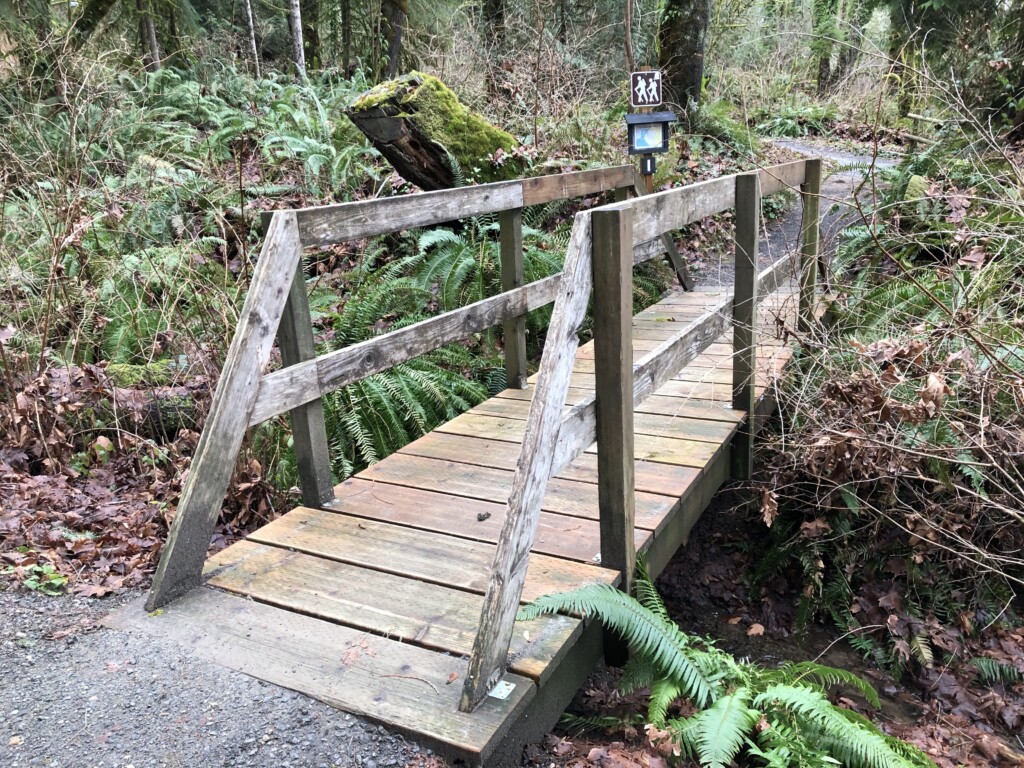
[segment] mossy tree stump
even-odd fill
[[[402,177],[427,191],[454,187],[467,180],[484,183],[519,178],[524,170],[522,161],[509,155],[517,145],[516,139],[510,134],[494,126],[462,104],[451,90],[435,77],[417,72],[378,85],[361,95],[347,111],[347,115],[393,166]],[[499,149],[502,162],[497,163],[492,160]]]

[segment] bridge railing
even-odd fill
[[[733,475],[744,479],[751,471],[755,393],[757,296],[771,294],[792,270],[786,256],[759,274],[757,270],[761,196],[785,189],[801,189],[803,215],[798,272],[800,288],[799,327],[806,330],[813,317],[819,256],[820,160],[806,160],[716,179],[582,212],[576,215],[529,413],[523,442],[459,707],[470,712],[503,675],[547,482],[597,439],[598,473],[602,565],[621,571],[620,586],[629,591],[635,563],[633,409],[731,327],[734,335],[733,407],[750,415],[733,444]],[[646,258],[645,247],[672,230],[735,207],[735,291],[634,364],[632,356],[632,267]],[[578,341],[578,334],[593,289],[596,393],[564,412]]]
[[[152,611],[201,584],[202,566],[247,427],[289,412],[304,503],[316,506],[334,500],[322,399],[325,394],[433,350],[504,323],[507,380],[512,387],[526,386],[525,314],[554,300],[563,281],[560,274],[524,285],[522,229],[523,207],[610,191],[618,201],[639,190],[632,165],[614,167],[396,197],[269,213],[264,216],[265,238],[207,418],[146,605]],[[502,293],[325,355],[316,355],[302,256],[304,248],[329,245],[494,213],[499,214]],[[644,254],[668,253],[685,284],[690,280],[670,240],[656,237],[657,242],[641,244]],[[283,368],[266,372],[275,338],[279,341]]]

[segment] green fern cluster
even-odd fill
[[[668,729],[684,754],[711,768],[725,768],[743,754],[776,768],[841,765],[870,768],[909,768],[935,765],[920,751],[881,732],[873,723],[858,714],[830,703],[826,690],[843,685],[861,695],[872,706],[879,707],[878,695],[870,685],[852,673],[810,662],[788,663],[774,670],[738,660],[706,641],[686,634],[671,620],[659,595],[641,565],[636,587],[637,599],[606,585],[591,585],[572,592],[546,596],[520,610],[521,620],[562,611],[596,617],[630,643],[631,656],[619,684],[625,694],[649,687],[648,720],[655,726]],[[699,710],[689,717],[672,718],[669,710],[679,698],[687,698]]]

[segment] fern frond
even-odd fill
[[[668,626],[656,615],[629,596],[610,585],[586,585],[578,590],[543,597],[519,610],[519,619],[528,620],[543,615],[565,612],[598,617],[606,626],[621,635],[637,653],[648,656],[659,672],[678,682],[682,693],[692,699],[698,706],[703,707],[713,698],[712,685],[686,655],[680,642],[681,632],[674,625]]]
[[[877,709],[881,706],[877,692],[869,683],[859,676],[849,671],[828,666],[808,661],[795,663],[789,662],[782,665],[778,671],[782,681],[792,684],[809,681],[825,689],[835,686],[843,686],[853,689],[866,699],[871,706]]]
[[[687,746],[704,767],[711,768],[727,768],[742,747],[750,730],[760,717],[760,713],[750,707],[751,692],[746,688],[740,688],[720,698],[710,707],[675,725],[673,730],[681,742]]]

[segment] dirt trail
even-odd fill
[[[106,613],[139,596],[137,592],[101,601],[69,597],[52,598],[0,585],[0,764],[12,768],[136,768],[220,766],[331,768],[338,767],[382,768],[424,763],[430,754],[384,729],[316,701],[192,657],[171,645],[137,633],[98,629],[96,622]],[[771,229],[761,246],[762,257],[767,264],[796,244],[801,225],[798,206]],[[844,201],[860,178],[859,172],[829,175],[823,191],[830,200]],[[825,247],[832,248],[847,208],[823,205]],[[706,284],[731,282],[731,271],[724,257],[714,272],[701,280]],[[690,567],[686,548],[678,555],[684,567]],[[820,153],[817,147],[806,147],[803,152]]]

